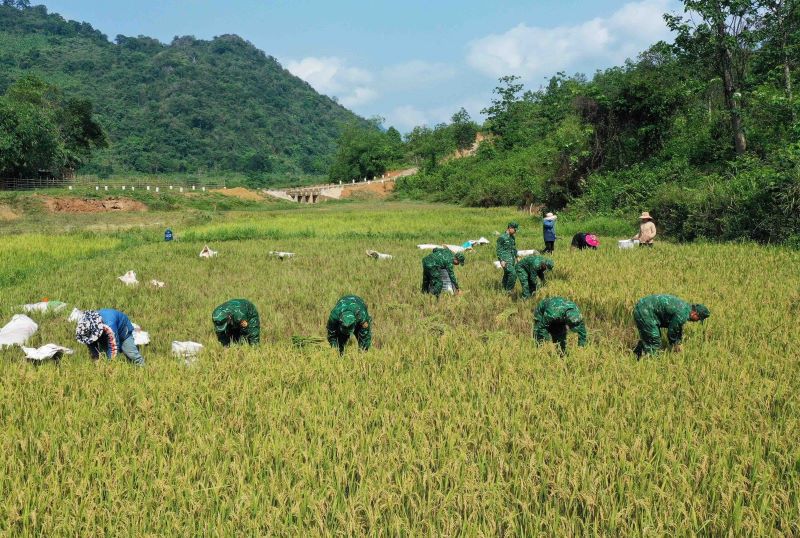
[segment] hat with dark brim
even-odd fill
[[[464,254],[465,253],[459,252],[454,255],[454,259],[457,260],[459,265],[465,265],[466,259],[466,258]]]
[[[75,336],[78,342],[88,345],[94,343],[99,339],[103,332],[102,327],[103,320],[97,311],[85,311],[77,324]]]
[[[355,328],[356,321],[356,317],[353,313],[348,311],[342,314],[339,319],[342,327],[349,332],[353,332]]]

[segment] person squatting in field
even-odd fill
[[[243,299],[232,299],[216,307],[211,315],[217,339],[225,348],[232,343],[243,341],[250,345],[257,345],[260,341],[260,328],[259,315],[256,308],[250,301]]]
[[[518,256],[516,245],[515,235],[519,226],[517,222],[510,222],[507,226],[506,232],[498,237],[496,244],[496,255],[504,271],[502,282],[503,289],[508,293],[512,292],[514,288],[516,280],[516,274],[515,263]]]
[[[633,314],[639,333],[640,339],[634,351],[638,359],[643,354],[656,354],[661,348],[661,328],[667,328],[668,341],[674,351],[679,352],[681,348],[683,326],[687,321],[698,322],[710,317],[710,310],[704,304],[690,304],[672,295],[649,295],[639,300],[634,307]]]
[[[327,324],[327,339],[331,347],[338,348],[340,355],[344,353],[346,345],[352,334],[355,336],[359,346],[364,352],[370,349],[372,337],[371,330],[372,321],[365,303],[359,296],[349,295],[339,299],[329,316]]]
[[[517,276],[520,281],[522,288],[522,298],[527,299],[536,293],[538,287],[537,282],[537,276],[543,286],[546,280],[545,275],[545,271],[554,269],[554,260],[543,256],[532,255],[521,258],[516,264]]]
[[[550,212],[546,214],[543,220],[543,237],[545,245],[544,253],[553,253],[556,239],[557,239],[555,227],[557,216]]]
[[[573,237],[571,243],[571,248],[576,248],[580,250],[589,249],[596,250],[599,245],[599,241],[596,235],[594,234],[582,232],[577,232]]]
[[[435,248],[432,252],[423,258],[422,263],[423,270],[422,285],[422,292],[432,294],[438,298],[442,292],[443,284],[441,272],[446,271],[457,294],[461,293],[460,287],[456,278],[454,270],[455,265],[465,265],[465,256],[461,252],[454,254],[447,248]]]
[[[587,344],[587,330],[578,306],[573,302],[561,297],[552,297],[543,300],[538,304],[534,312],[534,322],[533,335],[537,344],[546,340],[549,335],[553,342],[559,345],[562,353],[566,352],[568,328],[578,334],[578,344],[581,348]]]
[[[128,317],[122,312],[112,309],[102,309],[95,311],[91,310],[84,312],[77,325],[75,336],[77,341],[86,345],[93,359],[97,359],[102,351],[109,359],[115,358],[120,350],[132,362],[138,366],[144,366],[144,360],[137,347],[134,340],[134,328]]]

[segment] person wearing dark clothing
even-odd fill
[[[571,246],[572,248],[576,248],[582,250],[587,248],[591,249],[595,249],[599,246],[599,242],[596,235],[583,232],[579,232],[574,235],[572,239]]]

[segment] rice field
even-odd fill
[[[41,325],[29,344],[57,343],[76,350],[58,363],[31,365],[15,347],[0,352],[0,534],[18,536],[67,535],[193,536],[206,535],[467,535],[800,536],[800,352],[800,251],[751,245],[659,244],[652,250],[618,251],[615,240],[634,234],[636,224],[606,219],[580,222],[559,218],[554,273],[531,302],[500,292],[501,272],[493,267],[495,235],[510,219],[519,220],[518,248],[542,248],[541,224],[511,209],[478,210],[419,204],[331,204],[304,209],[200,214],[188,219],[175,213],[154,213],[127,229],[122,215],[64,217],[63,230],[44,235],[0,232],[0,327],[25,304],[47,297],[70,304],[64,312],[31,315]],[[672,293],[711,308],[710,320],[685,327],[683,351],[637,362],[630,351],[638,340],[631,313],[635,300],[650,293]],[[72,308],[119,308],[151,334],[152,343],[144,348],[146,367],[138,370],[122,360],[92,362],[66,317]],[[292,337],[323,337],[328,313],[340,296],[353,293],[365,298],[373,318],[373,350],[361,354],[353,344],[342,357],[324,345],[292,346]],[[458,243],[485,236],[493,243],[467,255],[467,266],[455,268],[464,295],[436,300],[419,292],[422,253],[416,243]],[[578,349],[574,334],[564,358],[551,343],[537,348],[531,339],[532,309],[541,297],[569,297],[581,307],[589,330],[589,347]],[[223,349],[214,338],[210,316],[215,305],[238,296],[251,300],[261,312],[261,346]],[[169,353],[172,340],[195,340],[206,348],[191,367]],[[569,251],[569,236],[578,231],[598,231],[603,246],[596,252]],[[142,284],[127,288],[116,277],[134,269]],[[390,262],[365,257],[367,248],[394,255]],[[206,261],[197,257],[205,243],[220,254]],[[296,252],[296,257],[281,261],[268,251]],[[163,243],[166,226],[172,226],[177,240]],[[167,282],[162,290],[144,285],[151,278]]]

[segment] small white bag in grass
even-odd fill
[[[49,359],[55,359],[59,357],[63,354],[73,354],[73,350],[50,343],[52,344],[47,344],[38,348],[32,348],[20,346],[27,359],[37,361],[41,361]]]
[[[68,305],[60,301],[43,301],[36,303],[23,305],[23,310],[26,312],[42,312],[52,311],[56,312],[66,307]]]
[[[136,274],[132,269],[123,275],[117,278],[122,282],[129,286],[137,285],[139,283],[137,279]]]
[[[23,345],[38,329],[38,325],[30,318],[23,314],[18,314],[13,316],[10,322],[0,329],[0,347],[18,345]]]
[[[530,250],[519,250],[518,253],[518,257],[521,257],[533,255],[537,255],[541,254],[537,250],[533,249],[528,249]]]
[[[270,251],[269,254],[282,260],[290,258],[295,256],[295,253],[278,251]]]
[[[377,260],[389,260],[393,259],[393,255],[381,253],[373,250],[367,250],[366,255],[373,258]]]
[[[143,331],[139,325],[135,323],[132,323],[134,330],[134,343],[138,346],[146,345],[150,343],[150,337],[148,332]]]
[[[73,309],[68,318],[68,321],[77,323],[79,321],[83,315],[83,311],[77,308],[73,308]]]
[[[433,244],[418,244],[417,247],[418,249],[427,250],[431,250],[437,248],[441,248],[442,246],[443,245]]]
[[[210,249],[208,245],[205,245],[201,251],[199,255],[199,257],[204,258],[209,258],[216,257],[218,253],[218,252]]]
[[[165,283],[154,279],[149,281],[149,285],[156,288],[161,288],[165,287]]]
[[[202,344],[190,341],[173,341],[171,347],[173,355],[183,358],[185,366],[191,366],[197,361],[197,355],[204,349]]]
[[[479,238],[481,239],[475,240],[470,240],[469,243],[471,243],[473,247],[476,246],[480,246],[490,244],[489,240],[484,237]]]

